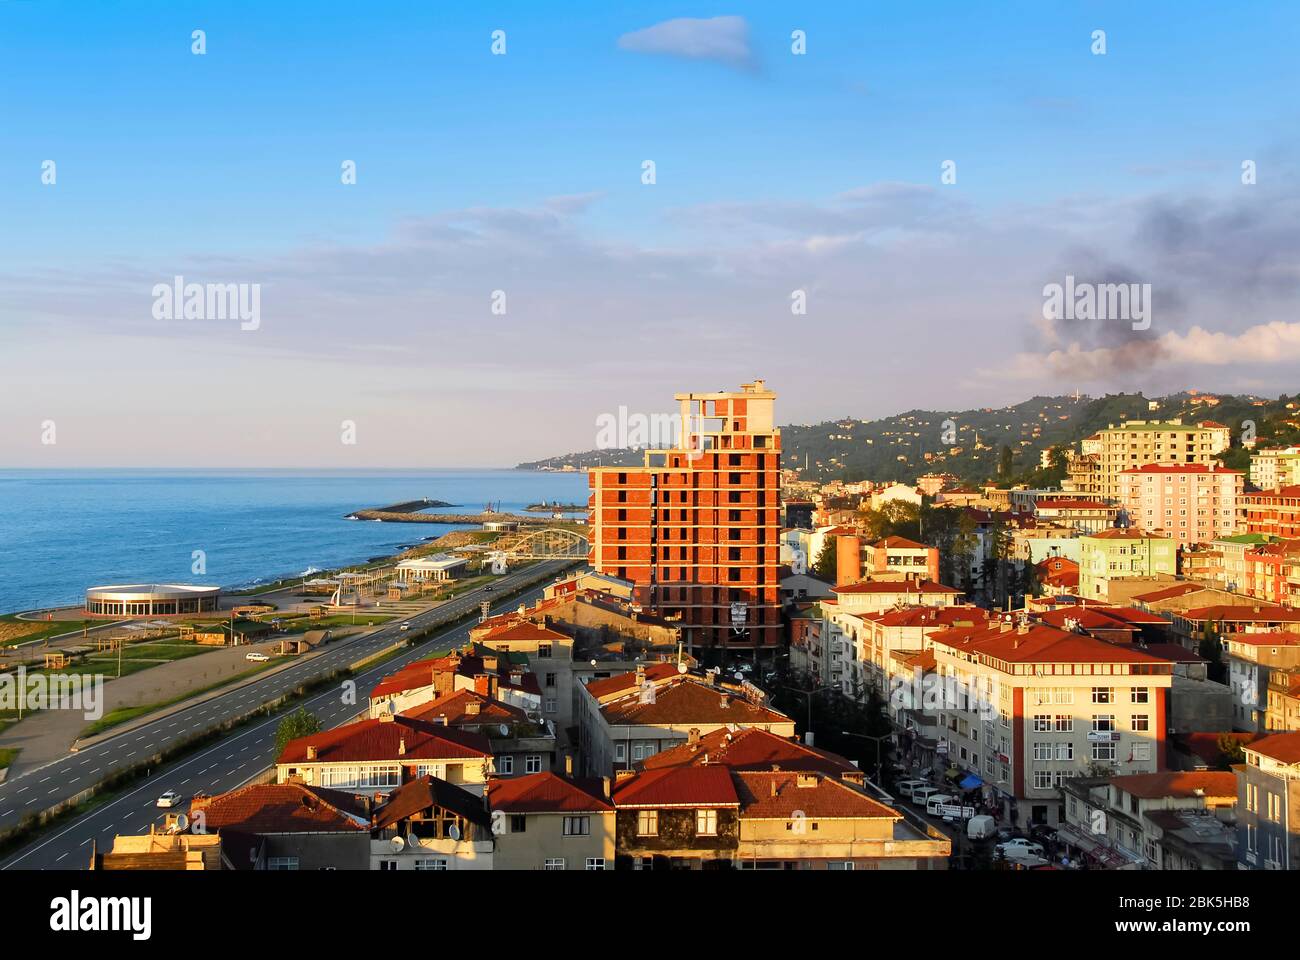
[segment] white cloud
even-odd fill
[[[744,18],[739,16],[720,16],[709,18],[677,18],[624,34],[618,40],[619,48],[633,52],[672,56],[690,59],[710,60],[741,68],[751,68],[755,60],[749,42],[749,28]]]

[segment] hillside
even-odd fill
[[[913,410],[872,421],[848,418],[807,425],[782,426],[783,465],[809,480],[910,480],[929,472],[948,472],[970,482],[996,478],[1005,447],[1011,451],[1011,475],[1026,476],[1039,468],[1041,452],[1054,446],[1073,444],[1107,425],[1129,419],[1213,420],[1234,427],[1234,447],[1227,458],[1231,466],[1243,467],[1248,455],[1239,446],[1243,421],[1254,420],[1260,444],[1300,442],[1299,419],[1291,397],[1277,399],[1185,392],[1153,399],[1158,409],[1150,410],[1151,400],[1139,394],[1115,394],[1102,397],[1038,396],[1009,407],[943,411]],[[630,450],[592,450],[519,465],[519,469],[583,469],[598,465],[634,465],[642,462],[641,453]],[[949,435],[945,436],[945,421],[951,420]]]

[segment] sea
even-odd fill
[[[586,504],[586,474],[476,469],[361,471],[232,470],[0,470],[0,614],[81,603],[86,587],[119,583],[192,583],[237,588],[359,563],[467,526],[346,520],[353,511],[426,498],[458,505],[426,512],[479,513],[488,505],[505,512],[521,512],[532,503]],[[203,561],[203,573],[196,573],[196,556]]]

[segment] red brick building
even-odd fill
[[[773,421],[775,395],[760,381],[742,385],[738,392],[676,394],[683,428],[677,447],[646,451],[643,467],[597,467],[589,473],[590,564],[599,572],[634,582],[636,599],[665,616],[681,615],[684,642],[692,652],[707,648],[773,649],[780,643],[779,556],[780,508],[780,433]]]
[[[1244,494],[1241,498],[1241,532],[1266,534],[1283,538],[1300,538],[1300,486],[1290,486],[1267,492],[1255,492]]]

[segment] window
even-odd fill
[[[827,866],[827,870],[844,871],[853,871],[856,864],[852,861],[828,861]]]
[[[537,656],[540,658],[552,658],[552,645],[549,643],[540,643],[537,648]]]
[[[545,699],[544,712],[552,714],[556,713],[558,710],[558,699],[554,697],[549,697]]]
[[[1281,818],[1281,799],[1280,795],[1272,792],[1266,792],[1267,802],[1267,820],[1274,822],[1280,822]]]
[[[1051,717],[1047,715],[1035,715],[1033,718],[1033,732],[1046,732],[1051,730]]]
[[[513,756],[507,754],[496,757],[496,763],[499,773],[503,775],[513,775]]]
[[[267,862],[267,870],[286,871],[295,871],[299,869],[299,859],[296,857],[270,857]],[[381,861],[381,869],[394,869],[396,865],[396,861]],[[385,863],[392,863],[393,867],[387,868],[382,865]]]
[[[617,743],[615,746],[615,758],[616,762],[625,762],[626,758],[626,749],[624,743]]]
[[[557,684],[557,674],[552,672],[545,674],[545,686],[551,688],[555,687]]]
[[[449,868],[449,861],[445,858],[427,858],[414,860],[414,869],[418,871],[447,871]]]
[[[604,858],[586,858],[585,863],[585,869],[589,871],[606,870],[606,862]]]
[[[1033,759],[1036,761],[1044,761],[1051,760],[1053,756],[1053,744],[1044,742],[1035,742],[1033,746]]]
[[[716,836],[717,832],[717,811],[709,809],[700,809],[696,811],[696,832],[698,836]]]
[[[526,815],[522,814],[513,814],[511,817],[511,833],[522,833],[526,832]]]
[[[1052,771],[1048,770],[1034,770],[1034,789],[1050,789],[1052,785]]]
[[[543,870],[552,871],[562,871],[566,869],[566,860],[563,858],[547,858],[544,862]]]
[[[1096,761],[1112,761],[1115,759],[1116,751],[1114,742],[1092,743],[1092,759]]]
[[[1063,742],[1055,744],[1056,750],[1056,754],[1055,759],[1059,761],[1072,761],[1074,758],[1074,744],[1071,742]]]
[[[1095,715],[1092,721],[1092,730],[1096,732],[1111,732],[1115,730],[1115,719],[1114,715]]]
[[[643,810],[638,812],[637,829],[638,836],[657,836],[657,811],[653,810]]]
[[[398,870],[398,860],[381,860],[379,863],[379,869],[382,871],[394,871]]]
[[[1143,732],[1149,730],[1149,715],[1135,715],[1132,716],[1132,730],[1136,732]]]
[[[1145,704],[1149,702],[1149,688],[1135,688],[1131,690],[1131,703],[1136,704]]]
[[[525,759],[525,772],[531,774],[540,772],[542,768],[542,759],[541,755],[527,755]]]
[[[1113,702],[1113,688],[1107,687],[1094,687],[1092,690],[1092,702],[1095,704],[1107,704]]]
[[[588,816],[567,816],[563,818],[563,836],[588,836],[590,832]]]
[[[1068,733],[1073,732],[1074,723],[1072,716],[1062,715],[1056,715],[1055,720],[1055,731]]]

